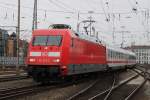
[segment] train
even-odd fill
[[[62,25],[52,25],[54,26],[49,29],[42,29],[34,30],[32,34],[32,38],[29,44],[29,47],[27,56],[26,63],[28,67],[28,74],[33,77],[33,79],[37,82],[46,82],[57,79],[63,79],[67,77],[81,75],[90,73],[94,73],[108,70],[119,69],[123,69],[127,67],[131,67],[135,65],[136,63],[136,56],[133,52],[119,48],[118,48],[107,46],[102,43],[98,39],[94,37],[90,37],[89,35],[85,34],[78,33],[74,31],[69,27],[65,26],[66,27],[59,27]]]

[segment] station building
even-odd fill
[[[124,48],[132,51],[136,54],[136,62],[140,64],[150,64],[150,46],[142,45],[135,45],[133,46]]]

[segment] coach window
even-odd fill
[[[110,49],[109,53],[110,51],[110,57],[112,60],[112,51]]]
[[[116,52],[113,52],[113,56],[115,60],[116,58]]]
[[[115,60],[115,52],[113,50],[113,57]]]
[[[110,51],[110,57],[112,60],[112,51]]]
[[[126,56],[123,52],[123,58],[124,60]]]
[[[113,59],[115,59],[115,52],[113,50]]]
[[[110,50],[108,50],[108,54],[107,58],[111,57],[110,56]]]
[[[113,56],[115,60],[116,58],[116,52],[113,52]]]
[[[111,51],[112,58],[113,60],[113,51]]]
[[[118,53],[116,51],[116,59],[118,59]]]
[[[116,52],[117,54],[117,60],[118,58],[118,52]]]
[[[113,60],[113,51],[111,51],[111,56]]]

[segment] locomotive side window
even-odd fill
[[[111,59],[113,58],[112,51],[110,51],[110,52],[111,57],[110,55]]]

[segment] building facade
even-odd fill
[[[10,36],[9,34],[9,37],[7,41],[7,46],[6,53],[7,55],[5,56],[10,57],[17,57],[17,37],[16,33],[13,32]]]
[[[137,45],[135,46],[128,47],[124,48],[132,51],[136,54],[136,62],[140,64],[150,64],[150,46],[146,46],[142,45],[144,46]]]
[[[7,31],[2,29],[0,29],[0,56],[5,56],[6,54],[6,48],[8,36],[9,36]]]
[[[13,32],[10,36],[6,30],[4,30],[0,29],[0,57],[17,57],[17,37],[16,33]],[[26,57],[27,53],[28,46],[28,42],[24,40],[20,40],[19,38],[19,56],[22,57]]]

